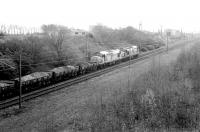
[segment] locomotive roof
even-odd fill
[[[12,84],[3,83],[5,82],[0,82],[0,87],[3,87],[11,85]]]
[[[100,51],[100,54],[103,54],[106,55],[110,53],[107,51]]]
[[[120,52],[120,50],[118,49],[113,49],[115,50],[111,50],[110,49],[111,53],[116,54]]]
[[[111,49],[113,50],[101,51],[100,50],[100,54],[106,55],[109,54],[116,54],[120,52],[120,50],[118,49]]]
[[[134,48],[137,48],[139,46],[134,45],[130,47]]]

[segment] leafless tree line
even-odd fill
[[[20,35],[31,34],[41,32],[40,28],[34,28],[36,27],[32,28],[29,28],[23,27],[16,25],[1,25],[0,28],[0,33],[12,35],[18,35],[22,34]]]

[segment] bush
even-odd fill
[[[154,47],[154,49],[160,48],[160,45],[159,44],[155,44]]]
[[[149,50],[153,50],[154,49],[154,45],[146,45],[146,48]]]
[[[145,47],[142,47],[141,50],[143,52],[145,52],[149,50]]]

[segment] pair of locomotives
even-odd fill
[[[96,55],[92,57],[91,58],[91,62],[99,64],[104,63],[105,63],[118,60],[122,59],[126,57],[137,57],[139,55],[139,51],[138,46],[130,46],[132,47],[127,47],[118,49],[103,51],[101,51]]]
[[[102,51],[99,52],[95,54],[95,55],[91,57],[89,62],[80,62],[75,65],[76,66],[71,66],[71,65],[59,67],[43,72],[35,72],[25,76],[21,77],[22,90],[22,94],[23,94],[39,89],[58,83],[64,81],[83,75],[99,70],[127,61],[135,58],[139,55],[139,51],[138,46],[130,46],[132,47],[128,47],[117,49]],[[19,95],[19,77],[8,82],[14,82],[12,83],[8,83],[4,81],[0,81],[0,101],[8,99]]]

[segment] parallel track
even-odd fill
[[[22,101],[26,101],[43,95],[47,94],[51,92],[58,91],[56,90],[62,89],[75,84],[82,82],[87,80],[104,74],[115,70],[129,65],[137,62],[151,57],[164,52],[166,51],[166,48],[164,47],[162,48],[161,48],[141,54],[138,58],[128,61],[115,65],[110,67],[93,72],[79,77],[62,82],[51,86],[34,91],[26,94],[22,95]],[[2,109],[15,105],[19,103],[19,97],[16,97],[3,101],[0,102],[0,109]],[[179,45],[175,46],[168,49],[171,50],[175,48],[181,46]]]

